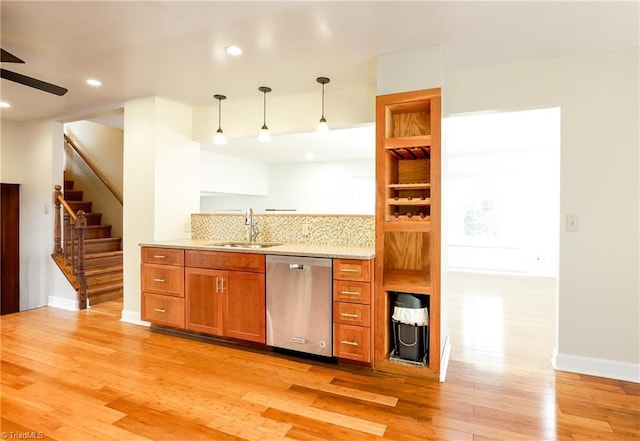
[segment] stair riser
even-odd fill
[[[111,266],[118,265],[122,265],[123,259],[121,255],[115,256],[102,257],[94,259],[85,259],[85,269],[90,269],[88,268],[94,269]]]
[[[100,284],[107,283],[117,282],[122,283],[123,281],[123,274],[122,269],[118,271],[90,276],[87,277],[87,285],[90,287]]]
[[[64,198],[67,202],[72,201],[82,201],[83,199],[83,191],[79,190],[69,190],[65,189],[64,194]]]
[[[123,297],[123,290],[120,286],[120,288],[114,288],[113,290],[101,292],[98,294],[93,294],[89,293],[88,295],[89,301],[89,305],[94,305],[112,300],[119,299]]]
[[[93,243],[91,242],[85,242],[84,246],[85,256],[85,260],[87,254],[100,253],[106,252],[121,251],[121,240],[118,238],[114,238],[113,240],[103,241]],[[75,247],[72,251],[70,242],[65,243],[65,245],[69,251],[77,252],[77,240],[75,246]]]
[[[87,225],[100,225],[101,223],[101,213],[87,213],[86,215]]]
[[[87,222],[87,225],[100,225],[101,223],[101,218],[102,214],[100,213],[86,213],[85,217]]]
[[[67,201],[68,204],[71,209],[74,213],[77,213],[79,209],[80,210],[84,211],[86,213],[90,213],[92,208],[92,202],[72,201]]]
[[[107,238],[111,237],[111,227],[102,227],[100,228],[96,228],[86,229],[85,232],[85,239],[90,239]]]

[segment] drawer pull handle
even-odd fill
[[[341,268],[340,271],[342,272],[355,273],[359,273],[360,271],[360,269],[345,268]]]
[[[167,257],[163,255],[154,255],[153,258],[161,259],[165,259]]]
[[[362,293],[355,291],[350,291],[344,290],[339,292],[341,293],[340,294],[348,295],[352,295],[354,296],[359,295]]]
[[[341,340],[340,343],[343,344],[353,346],[359,346],[359,343],[355,341]]]
[[[159,308],[154,308],[154,310],[155,312],[164,313],[166,312],[166,309],[162,308],[157,307]]]
[[[153,281],[156,282],[164,283],[166,280],[167,279],[154,278]]]
[[[347,313],[340,313],[340,316],[343,317],[354,318],[358,318],[360,317],[359,314]]]

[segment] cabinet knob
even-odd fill
[[[166,279],[154,278],[153,281],[156,282],[163,283],[167,280]]]
[[[359,314],[347,313],[340,313],[340,316],[343,317],[354,318],[358,318],[360,317]]]
[[[157,312],[162,313],[166,313],[166,309],[162,308],[157,307],[159,308],[154,308],[154,311]]]
[[[163,255],[153,255],[153,258],[161,259],[165,259],[167,257]]]

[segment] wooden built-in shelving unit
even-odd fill
[[[438,376],[440,365],[440,179],[440,129],[441,125],[440,88],[378,96],[376,104],[376,256],[375,283],[375,367],[379,370],[424,376]],[[391,316],[393,307],[393,297],[397,292],[414,294],[428,298],[430,328],[429,333],[429,348],[425,367],[394,363],[390,358],[393,344]]]

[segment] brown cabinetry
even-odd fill
[[[381,370],[406,372],[408,368],[425,375],[438,374],[440,362],[440,194],[440,147],[441,105],[440,88],[378,96],[376,103],[376,216],[375,321],[375,368]],[[430,319],[429,348],[425,363],[426,369],[394,363],[390,359],[393,343],[391,320],[394,294],[399,292],[427,296]]]
[[[19,227],[20,222],[19,215],[19,198],[20,188],[19,184],[1,183],[0,188],[0,259],[1,263],[0,268],[0,315],[19,312],[20,308],[20,260],[19,251],[20,247],[19,240],[20,236]]]
[[[260,254],[186,250],[185,256],[186,328],[194,331],[260,343],[265,343],[265,256]]]
[[[371,326],[372,318],[371,295],[372,285],[371,281],[372,269],[372,261],[366,260],[334,259],[333,264],[333,312],[334,334],[334,357],[370,363],[372,359],[371,352],[372,330]]]
[[[142,293],[141,318],[154,324],[179,328],[185,328],[184,279],[184,251],[179,249],[144,247],[141,250],[141,289]]]

